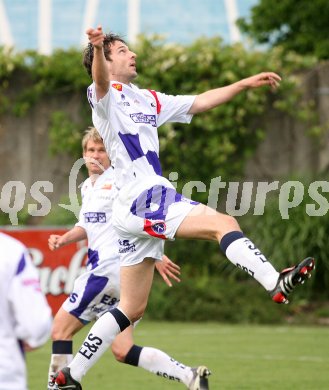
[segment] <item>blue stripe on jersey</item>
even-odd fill
[[[149,151],[145,154],[142,149],[139,137],[139,134],[124,134],[119,131],[119,136],[126,149],[131,160],[134,161],[141,157],[145,157],[149,163],[153,168],[154,172],[158,175],[162,175],[162,171],[160,161],[158,156],[155,151]]]
[[[131,160],[133,161],[139,158],[144,156],[144,153],[141,147],[141,146],[139,138],[139,134],[123,134],[119,131],[119,135],[128,153]]]
[[[162,170],[161,166],[160,161],[156,152],[152,151],[148,151],[145,155],[149,163],[153,168],[156,174],[162,176]]]
[[[130,209],[131,213],[137,216],[148,219],[153,220],[165,220],[167,215],[168,209],[171,204],[183,201],[195,205],[199,203],[186,198],[181,194],[177,193],[175,189],[167,187],[160,185],[156,185],[142,192],[134,201]],[[151,203],[159,206],[157,210],[153,211],[150,210]]]
[[[76,309],[73,310],[69,313],[71,314],[78,318],[88,306],[93,299],[104,289],[108,281],[108,278],[103,276],[97,276],[92,274],[88,279],[84,292],[79,305]]]
[[[87,267],[90,263],[92,265],[92,269],[96,268],[98,266],[99,260],[99,254],[97,250],[88,249],[88,256]]]
[[[26,265],[26,262],[24,254],[23,254],[20,260],[16,271],[16,275],[20,274],[24,269]]]

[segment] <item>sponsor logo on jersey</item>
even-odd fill
[[[144,231],[150,235],[157,238],[166,239],[165,233],[166,231],[166,226],[165,221],[159,220],[151,220],[145,219],[144,222]]]
[[[119,301],[119,299],[115,297],[111,297],[110,295],[104,294],[99,304],[93,304],[90,309],[93,312],[97,314],[99,314],[109,310],[110,309],[114,306],[116,306]]]
[[[86,212],[88,213],[84,213],[85,222],[88,223],[106,223],[106,213],[102,212]]]
[[[112,87],[119,91],[122,91],[122,84],[117,83],[113,83],[115,84],[112,84]]]
[[[143,123],[150,124],[154,127],[156,127],[157,126],[156,121],[156,116],[154,115],[147,115],[141,112],[140,113],[136,113],[130,114],[131,119],[136,123]]]
[[[132,244],[128,241],[130,240],[120,240],[119,238],[118,242],[120,247],[119,248],[119,253],[135,252],[136,251],[135,244]]]

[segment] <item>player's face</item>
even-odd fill
[[[128,46],[123,43],[119,41],[115,41],[111,46],[111,53],[110,55],[111,61],[109,61],[109,68],[111,80],[120,81],[124,83],[129,83],[137,76],[136,63],[136,59],[137,55],[133,52],[129,50]]]
[[[104,146],[103,142],[94,142],[93,140],[89,140],[86,145],[85,151],[83,156],[86,162],[86,166],[88,170],[89,176],[96,174],[101,175],[110,165],[110,161]]]

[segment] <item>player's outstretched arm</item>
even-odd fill
[[[246,89],[252,88],[256,88],[267,85],[274,89],[278,87],[281,80],[280,76],[273,72],[262,72],[262,73],[243,79],[237,82],[227,86],[207,91],[196,96],[195,100],[189,112],[191,114],[195,114],[209,110],[220,105],[229,101],[238,94]]]
[[[171,279],[177,282],[181,282],[179,277],[180,273],[180,268],[177,264],[172,261],[165,255],[163,255],[162,260],[163,261],[157,261],[155,265],[157,270],[162,277],[165,283],[170,287],[172,287]]]
[[[96,86],[96,95],[98,100],[104,97],[108,91],[110,82],[109,75],[108,64],[105,57],[103,48],[103,44],[105,36],[101,26],[98,26],[96,29],[92,28],[87,29],[86,33],[88,37],[89,42],[93,45],[94,50],[93,51],[94,56],[92,66],[92,76]]]
[[[80,241],[86,239],[87,237],[86,231],[82,227],[76,226],[75,227],[71,229],[63,235],[50,235],[48,241],[48,243],[49,249],[53,251],[71,243]]]

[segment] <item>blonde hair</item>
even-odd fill
[[[82,139],[82,148],[84,152],[86,151],[87,143],[91,140],[96,143],[103,143],[103,140],[96,128],[92,127],[88,127],[88,129],[84,131],[84,136]]]

